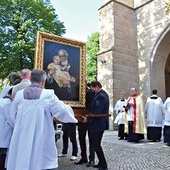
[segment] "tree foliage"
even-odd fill
[[[167,13],[170,12],[170,0],[167,0],[166,4],[165,2],[166,7],[166,11]]]
[[[1,71],[0,78],[3,79],[10,73],[8,72],[17,71],[26,68],[32,69],[34,61],[35,41],[36,32],[37,30],[57,35],[62,35],[66,32],[63,22],[60,22],[53,6],[51,5],[49,0],[43,1],[45,0],[0,0],[0,24],[1,22],[0,29],[0,37],[1,35],[0,44],[0,65]]]
[[[87,53],[87,58],[86,56],[87,62],[87,77],[89,82],[96,80],[97,76],[97,59],[96,55],[99,51],[99,33],[97,32],[93,33],[92,33],[90,37],[88,37],[87,45],[86,49]]]

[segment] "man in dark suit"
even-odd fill
[[[86,166],[89,167],[93,166],[94,165],[95,153],[91,143],[90,137],[89,140],[89,163],[87,158],[87,154],[86,149],[87,151],[86,142],[86,135],[88,132],[88,138],[89,136],[88,125],[87,123],[79,122],[78,123],[78,133],[80,146],[81,152],[81,159],[77,162],[74,163],[77,165],[78,165],[82,164],[87,163]],[[90,110],[94,95],[95,95],[95,92],[92,86],[91,87],[91,83],[87,83],[87,81],[85,81],[86,83],[87,88],[86,95],[86,109],[89,110]]]
[[[107,164],[102,147],[101,146],[101,141],[105,130],[109,129],[109,119],[107,115],[109,111],[109,99],[108,95],[102,88],[102,86],[100,82],[99,81],[95,81],[91,83],[91,85],[95,90],[96,93],[93,99],[92,104],[90,110],[90,114],[88,118],[84,117],[83,123],[89,123],[89,136],[92,142],[92,146],[94,149],[96,153],[99,160],[99,163],[97,164],[92,167],[99,168],[99,170],[108,170],[107,165]]]

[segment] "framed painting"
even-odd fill
[[[36,47],[34,61],[34,68],[40,68],[46,71],[47,75],[47,79],[45,84],[45,88],[49,89],[53,89],[58,98],[68,104],[72,107],[79,108],[85,107],[85,99],[86,89],[84,79],[86,76],[86,43],[77,41],[71,39],[63,38],[63,37],[50,34],[43,32],[37,31],[36,40]]]

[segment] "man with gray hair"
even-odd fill
[[[40,69],[34,69],[31,73],[31,85],[22,90],[18,91],[12,103],[10,111],[11,119],[14,125],[14,129],[9,149],[9,153],[7,163],[7,169],[10,170],[56,170],[58,166],[58,159],[57,151],[55,143],[55,134],[52,119],[54,118],[62,122],[68,123],[69,122],[74,123],[78,123],[74,116],[74,113],[71,107],[65,104],[61,101],[58,98],[54,93],[54,90],[48,89],[44,89],[44,86],[46,78],[46,74],[44,70]]]
[[[136,89],[134,87],[130,89],[130,95],[127,100],[127,103],[125,108],[127,111],[128,130],[128,142],[133,142],[137,143],[141,140],[144,139],[144,135],[146,132],[145,118],[144,109],[143,101],[142,97],[138,93]]]
[[[21,77],[20,75],[21,79],[21,82],[15,86],[13,87],[12,94],[12,100],[13,100],[16,94],[19,90],[24,89],[24,88],[29,86],[31,83],[30,79],[31,71],[28,69],[23,69],[21,72]]]

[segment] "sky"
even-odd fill
[[[79,41],[87,42],[87,37],[91,35],[93,33],[98,31],[99,29],[99,14],[98,10],[103,4],[104,6],[104,0],[51,0],[51,3],[56,10],[56,14],[58,15],[60,21],[63,22],[66,29],[66,34],[63,35],[64,37]]]

